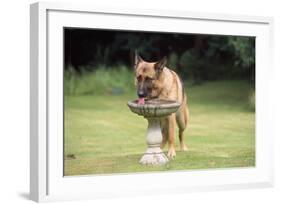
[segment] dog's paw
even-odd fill
[[[181,151],[188,151],[188,146],[187,148],[186,143],[185,145],[184,143],[180,145],[181,149]]]
[[[169,159],[173,159],[176,155],[175,149],[173,148],[169,148],[168,153],[167,155]]]

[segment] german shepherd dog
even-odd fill
[[[168,152],[167,156],[170,158],[174,158],[176,156],[175,147],[175,127],[177,123],[179,129],[179,133],[180,147],[182,151],[186,151],[187,147],[184,141],[184,131],[188,125],[189,117],[189,111],[187,105],[187,98],[186,94],[184,90],[183,84],[178,75],[173,71],[166,67],[166,57],[157,62],[146,62],[135,52],[135,83],[137,87],[137,94],[139,98],[139,102],[144,102],[144,100],[154,99],[171,100],[177,101],[181,103],[181,105],[177,112],[161,120],[161,128],[163,139],[161,146],[162,149],[168,140]]]

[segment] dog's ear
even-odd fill
[[[167,58],[165,57],[159,61],[155,63],[154,67],[157,72],[161,72],[166,65],[167,61]]]
[[[135,51],[135,60],[134,65],[135,69],[136,67],[139,63],[143,61],[143,60],[139,55],[137,51]]]

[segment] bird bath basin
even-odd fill
[[[161,165],[167,163],[169,160],[163,152],[160,146],[162,142],[162,135],[160,126],[160,122],[161,118],[165,117],[177,111],[180,106],[180,103],[176,101],[153,99],[155,100],[149,100],[145,101],[145,104],[138,104],[138,100],[129,101],[127,104],[131,111],[146,118],[148,120],[148,124],[146,140],[147,144],[147,149],[145,153],[142,157],[139,162],[145,165]]]

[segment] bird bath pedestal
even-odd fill
[[[169,161],[165,154],[163,152],[160,146],[162,142],[162,135],[160,126],[160,122],[161,118],[165,117],[177,111],[180,105],[181,104],[175,101],[159,100],[150,100],[145,102],[145,104],[138,104],[137,101],[128,101],[128,105],[132,112],[133,112],[144,117],[148,120],[147,136],[146,137],[147,149],[145,153],[142,157],[139,162],[145,165],[163,165]]]

